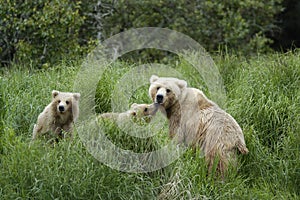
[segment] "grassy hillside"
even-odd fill
[[[81,65],[64,63],[51,69],[36,71],[27,66],[15,66],[10,69],[3,69],[0,74],[0,183],[0,199],[32,198],[43,199],[193,199],[300,199],[300,88],[300,52],[294,52],[285,54],[262,55],[248,59],[232,55],[217,56],[215,60],[223,78],[227,94],[226,110],[238,121],[244,131],[245,138],[250,154],[240,157],[241,165],[237,173],[235,172],[224,181],[215,180],[212,176],[207,176],[205,163],[198,152],[188,151],[172,164],[160,170],[147,173],[129,173],[117,171],[106,166],[90,155],[76,133],[73,141],[65,140],[53,146],[42,139],[29,146],[33,125],[36,121],[38,115],[50,101],[52,90],[73,91],[73,81]],[[107,69],[99,83],[96,96],[96,112],[103,112],[111,111],[110,104],[111,91],[114,87],[114,83],[133,66],[123,62],[117,62]],[[166,127],[161,131],[159,136],[144,140],[132,137],[121,132],[113,125],[108,127],[108,136],[117,144],[128,149],[138,151],[150,151],[168,141]],[[131,97],[130,102],[150,102],[146,85],[141,88]],[[190,72],[187,62],[179,61],[175,68],[182,72],[186,72],[187,78]],[[191,80],[190,85],[207,90],[200,80]]]

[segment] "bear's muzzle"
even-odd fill
[[[163,97],[164,99],[163,95],[159,94],[157,95],[156,96],[156,102],[160,104],[164,103],[163,102]]]
[[[64,106],[60,105],[58,108],[60,112],[64,112],[65,110]]]

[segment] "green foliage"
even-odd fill
[[[60,198],[67,199],[154,199],[158,197],[165,199],[299,199],[300,154],[299,93],[299,81],[300,73],[298,65],[300,56],[300,52],[293,52],[282,55],[276,54],[247,58],[226,54],[215,58],[216,63],[220,70],[226,87],[228,100],[226,110],[236,119],[243,129],[247,146],[250,152],[247,156],[238,155],[241,162],[237,172],[232,172],[223,182],[207,174],[204,159],[199,152],[190,150],[169,166],[157,171],[149,173],[126,173],[111,169],[92,157],[76,133],[72,141],[64,140],[53,146],[49,145],[42,139],[30,145],[30,141],[33,125],[36,121],[38,115],[51,100],[51,91],[55,89],[63,91],[72,91],[73,81],[80,66],[68,67],[65,62],[53,68],[38,71],[22,66],[15,66],[9,70],[2,70],[0,81],[1,92],[0,105],[6,110],[0,109],[1,124],[0,147],[0,199],[7,199],[25,198],[50,199]],[[167,134],[167,128],[163,127],[160,133],[154,137],[143,140],[129,136],[116,127],[114,123],[107,122],[105,126],[107,130],[107,136],[115,143],[126,149],[141,152],[155,149],[169,141]],[[106,74],[100,79],[97,95],[103,92],[107,96],[99,97],[98,105],[105,98],[110,99],[110,90],[115,87],[115,83],[134,66],[124,62],[115,62],[112,69],[108,68]],[[179,61],[175,68],[180,71],[192,86],[205,89],[200,79],[196,78],[189,80],[189,76],[193,74],[193,70],[188,67],[188,63]],[[129,102],[142,102],[147,100],[147,85],[138,89]],[[102,113],[111,108],[109,103],[104,103]]]
[[[146,27],[163,27],[178,31],[191,37],[197,41],[207,49],[211,51],[217,49],[221,46],[227,46],[231,49],[241,50],[247,52],[265,51],[268,44],[273,41],[265,36],[276,29],[276,22],[275,16],[282,11],[281,0],[267,1],[264,2],[257,0],[237,1],[239,0],[229,1],[218,0],[213,2],[208,0],[202,1],[192,0],[188,2],[184,0],[175,1],[171,0],[161,1],[149,1],[145,0],[141,1],[127,0],[115,1],[108,0],[101,3],[108,4],[102,8],[102,13],[106,13],[105,17],[101,18],[102,26],[101,32],[104,38],[131,28]]]
[[[0,60],[2,66],[12,61],[28,63],[32,62],[40,68],[46,68],[52,64],[58,62],[64,58],[73,59],[88,52],[90,47],[94,45],[94,41],[100,39],[102,40],[128,29],[142,27],[163,27],[178,31],[187,35],[194,39],[210,51],[227,46],[231,50],[241,51],[245,53],[268,50],[268,45],[273,41],[265,36],[277,31],[275,16],[282,11],[281,0],[277,0],[262,2],[258,0],[235,1],[225,1],[221,0],[213,1],[207,0],[203,1],[193,0],[187,2],[183,0],[149,1],[122,0],[118,1],[106,0],[102,1],[92,0],[88,2],[65,0],[36,0],[32,1],[0,0],[1,7],[0,12]],[[146,50],[153,53],[151,60],[156,60],[162,54],[152,50]],[[139,57],[145,57],[144,53]]]
[[[59,61],[65,57],[69,57],[69,59],[76,58],[85,49],[80,49],[79,32],[81,26],[84,22],[84,17],[80,15],[81,1],[59,0],[52,1],[48,0],[21,1],[11,0],[13,1],[1,0],[0,19],[0,56],[1,64],[6,64],[13,60],[17,62],[25,62],[29,64],[31,61],[44,67]]]
[[[275,194],[280,195],[276,191],[284,188],[293,192],[299,194],[297,187],[299,183],[299,162],[295,160],[299,155],[300,128],[299,101],[300,69],[298,64],[299,60],[299,51],[293,54],[290,52],[285,55],[280,55],[276,54],[265,56],[254,57],[249,60],[241,59],[235,56],[227,56],[221,61],[222,65],[221,71],[224,75],[230,101],[228,103],[228,112],[232,114],[242,126],[244,130],[246,139],[250,153],[250,158],[245,160],[246,164],[244,170],[251,172],[251,178],[256,179],[260,176],[259,180],[266,182],[281,183],[270,188]]]

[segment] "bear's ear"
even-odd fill
[[[78,101],[80,98],[80,93],[73,93],[73,95],[74,99]]]
[[[154,75],[152,75],[150,79],[150,83],[152,83],[158,80],[160,78],[158,76]]]
[[[187,82],[183,80],[177,80],[176,83],[179,87],[181,89],[188,87],[187,86]]]
[[[59,93],[59,91],[55,90],[53,90],[52,93],[52,97],[55,98]]]
[[[133,103],[131,106],[131,108],[133,108],[137,106],[137,103]]]

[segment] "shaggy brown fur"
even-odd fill
[[[183,80],[172,78],[160,77],[153,75],[150,80],[149,94],[153,101],[158,104],[165,110],[169,123],[169,134],[171,138],[176,138],[179,144],[185,144],[196,148],[200,148],[204,155],[208,164],[210,171],[216,158],[219,159],[217,167],[222,176],[227,170],[229,163],[235,164],[236,160],[236,148],[243,154],[247,154],[248,150],[245,143],[243,133],[240,127],[233,117],[220,108],[213,102],[206,97],[203,92],[197,89],[187,87],[187,83]]]
[[[51,132],[60,137],[62,137],[62,131],[72,133],[73,124],[77,119],[79,115],[79,106],[78,106],[80,95],[79,93],[71,93],[61,92],[54,90],[52,92],[52,101],[44,110],[38,117],[37,124],[34,125],[32,140],[36,139],[40,135],[49,132]]]

